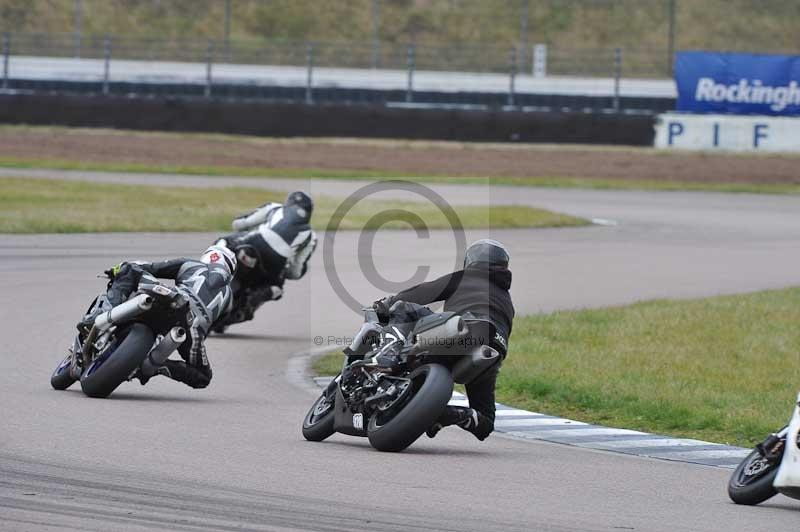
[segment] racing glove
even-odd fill
[[[374,302],[373,307],[379,320],[384,323],[388,321],[391,315],[390,308],[393,302],[393,296],[387,296],[383,298]]]
[[[103,272],[109,280],[113,281],[127,263],[123,261],[107,269]]]

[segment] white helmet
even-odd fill
[[[200,260],[204,263],[209,264],[219,264],[225,267],[232,276],[235,273],[237,265],[237,260],[235,255],[231,250],[224,246],[215,244],[209,247],[203,254]]]

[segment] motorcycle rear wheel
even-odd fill
[[[375,449],[386,452],[398,452],[404,450],[420,437],[429,427],[435,423],[444,412],[453,392],[453,379],[450,370],[439,364],[428,364],[418,368],[411,373],[412,388],[410,396],[400,408],[390,419],[384,419],[384,415],[379,412],[371,416],[368,427],[368,439]]]
[[[87,396],[97,398],[106,398],[141,365],[155,341],[155,335],[149,327],[140,323],[135,323],[125,330],[117,332],[117,344],[108,348],[110,352],[104,353],[93,361],[84,371],[80,379],[82,390]]]
[[[757,505],[769,499],[778,493],[773,484],[780,465],[780,460],[774,463],[766,461],[756,449],[746,457],[733,473],[728,483],[728,493],[731,500],[737,504],[746,505]]]

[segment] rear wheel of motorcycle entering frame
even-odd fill
[[[734,503],[745,505],[757,505],[778,494],[773,484],[779,468],[781,460],[769,461],[760,454],[758,450],[754,450],[737,468],[731,476],[728,487],[728,495]],[[779,456],[782,457],[782,451]]]
[[[324,392],[314,403],[304,418],[302,430],[303,435],[306,440],[318,442],[326,439],[334,433],[334,418],[333,397],[329,400]]]
[[[402,451],[419,438],[429,427],[435,423],[444,412],[453,392],[453,380],[450,370],[439,364],[427,364],[416,369],[409,375],[410,387],[399,395],[394,404],[385,404],[371,416],[368,427],[368,438],[372,446],[379,451],[394,452]]]
[[[149,327],[140,323],[135,323],[130,327],[116,331],[116,338],[84,371],[80,379],[83,392],[88,396],[98,398],[104,398],[111,394],[121,383],[126,381],[130,376],[142,363],[149,352],[155,340],[155,335]]]

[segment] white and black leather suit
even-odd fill
[[[239,265],[234,283],[234,290],[237,299],[234,306],[246,314],[233,321],[250,320],[256,308],[268,300],[281,299],[285,279],[295,280],[302,278],[308,270],[308,264],[318,239],[309,224],[310,213],[301,208],[275,203],[268,203],[248,214],[235,219],[232,225],[236,232],[221,239],[217,243],[226,246],[236,254]]]
[[[213,374],[208,359],[204,342],[214,322],[227,311],[232,299],[231,283],[232,277],[227,268],[219,264],[206,264],[195,259],[179,258],[154,263],[142,262],[124,263],[110,284],[107,295],[110,305],[116,305],[124,301],[140,287],[146,284],[156,284],[158,279],[174,279],[176,288],[188,299],[190,309],[183,324],[189,333],[187,340],[179,347],[178,351],[184,361],[168,360],[160,373],[195,388],[205,388],[210,382]]]

